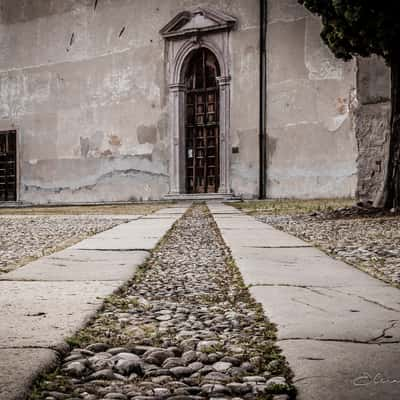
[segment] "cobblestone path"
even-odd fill
[[[264,399],[282,400],[295,398],[294,389],[290,384],[291,374],[274,343],[275,329],[265,318],[261,308],[251,298],[230,258],[229,251],[224,244],[212,218],[204,206],[199,205],[191,209],[175,226],[132,282],[105,302],[105,307],[87,327],[70,340],[73,349],[64,359],[60,369],[39,381],[32,395],[31,399],[62,400],[82,399],[87,400],[139,400]]]

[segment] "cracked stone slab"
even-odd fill
[[[154,215],[156,214],[153,214],[142,217],[141,219],[146,220],[158,220],[167,219],[171,219],[171,214],[162,214]]]
[[[42,347],[65,348],[64,340],[70,336],[83,326],[98,309],[106,296],[110,295],[124,283],[122,282],[27,282],[20,282],[2,281],[0,285],[0,347]]]
[[[56,367],[58,359],[55,351],[47,349],[0,349],[0,400],[24,400],[30,393],[29,389],[39,374]]]
[[[253,248],[258,247],[265,248],[286,247],[284,248],[299,247],[311,247],[311,245],[293,236],[277,230],[269,225],[257,220],[252,217],[239,212],[228,216],[221,217],[217,212],[228,212],[232,207],[221,205],[214,207],[208,205],[227,245],[233,249],[250,247]]]
[[[397,289],[385,286],[359,288],[358,292],[363,296],[351,295],[353,288],[349,287],[339,289],[312,287],[266,286],[255,286],[250,289],[255,299],[262,304],[266,313],[271,320],[278,325],[278,339],[285,339],[297,338],[304,339],[308,338],[330,340],[342,340],[364,342],[376,341],[383,342],[400,341],[400,308],[397,303],[399,298]]]
[[[400,399],[400,348],[399,344],[383,344],[385,345],[332,342],[323,342],[308,340],[291,340],[278,343],[290,364],[295,375],[294,382],[298,390],[298,400],[363,400],[367,399],[386,400]]]
[[[96,215],[102,218],[116,219],[125,220],[130,222],[138,220],[144,217],[146,215],[136,214],[91,214],[92,216],[96,216]]]
[[[10,273],[1,276],[0,280],[15,280],[58,281],[119,281],[131,279],[139,266],[144,263],[150,253],[142,251],[127,252],[125,251],[105,251],[73,250],[67,249],[30,263]]]
[[[256,247],[265,248],[280,248],[311,247],[311,245],[303,241],[285,233],[277,230],[265,224],[258,229],[254,229],[253,223],[247,223],[246,220],[238,219],[235,226],[240,226],[240,229],[227,229],[220,226],[220,230],[223,237],[228,246],[232,248],[243,247],[258,248]],[[220,225],[218,219],[216,219],[217,224]]]
[[[225,218],[216,215],[215,219],[247,284],[252,285],[262,282],[263,286],[252,286],[250,290],[254,298],[263,305],[266,314],[271,321],[277,324],[279,344],[296,375],[294,382],[300,393],[299,400],[341,399],[350,400],[378,399],[389,400],[400,398],[400,375],[396,376],[400,359],[400,304],[399,291],[343,263],[334,260],[310,246],[301,246],[297,240],[292,241],[267,225],[262,230],[255,219],[251,222],[240,216]],[[379,372],[396,383],[373,382],[361,387],[354,385],[354,381],[361,373],[368,373],[373,379]]]
[[[208,207],[213,214],[214,215],[220,217],[231,216],[240,215],[244,215],[241,211],[236,209],[232,207],[228,207],[224,205],[213,205],[209,203],[208,202]]]
[[[187,211],[188,207],[184,206],[185,207],[171,207],[162,209],[152,214],[153,216],[166,215],[182,215]]]
[[[361,272],[353,267],[329,257],[322,252],[314,248],[256,248],[248,247],[246,248],[237,246],[232,249],[232,254],[240,270],[246,285],[287,285],[333,287],[353,285],[359,287],[384,287],[385,285],[365,273]]]
[[[174,215],[167,219],[142,219],[118,226],[110,230],[101,233],[93,237],[87,239],[71,247],[72,249],[91,250],[119,250],[123,251],[140,250],[150,250],[154,248],[160,240],[174,224],[177,219]]]
[[[272,226],[256,220],[254,218],[240,214],[239,215],[233,214],[230,215],[228,214],[223,216],[219,215],[214,215],[214,220],[219,224],[220,229],[233,230],[241,230],[240,226],[245,223],[246,229],[253,230],[266,230],[264,229],[276,230]]]

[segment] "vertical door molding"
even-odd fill
[[[231,193],[230,172],[230,157],[231,151],[230,134],[230,86],[231,78],[227,76],[216,78],[219,86],[220,104],[220,185],[219,192],[224,194]]]
[[[173,195],[184,193],[185,189],[185,137],[184,133],[185,127],[184,113],[185,107],[185,88],[183,84],[178,83],[169,85],[169,106],[170,110],[169,114],[170,152],[170,194],[175,194]]]
[[[218,79],[220,98],[219,102],[220,108],[219,122],[220,126],[220,182],[219,193],[231,194],[230,166],[231,162],[230,125],[231,90],[230,63],[230,50],[229,33],[236,23],[236,19],[221,12],[205,8],[197,8],[191,11],[186,11],[179,14],[160,31],[165,40],[167,59],[169,98],[168,104],[169,110],[169,125],[168,130],[170,141],[170,195],[185,194],[186,188],[185,177],[186,173],[185,120],[185,95],[186,91],[184,81],[187,62],[192,51],[204,47],[211,51],[217,58],[221,71],[221,75]]]

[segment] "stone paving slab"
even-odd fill
[[[186,211],[188,207],[186,206],[175,206],[177,207],[172,207],[166,208],[159,210],[152,214],[150,214],[154,216],[157,215],[183,215]]]
[[[361,274],[353,267],[328,257],[322,252],[314,248],[267,248],[237,247],[232,249],[232,254],[242,267],[242,274],[246,285],[282,285],[305,286],[335,287],[346,286],[351,282],[353,286],[364,287],[384,286],[384,284],[366,274]]]
[[[171,219],[171,216],[173,216],[173,214],[162,214],[154,215],[156,214],[152,214],[144,216],[140,219],[147,220],[162,220]],[[180,216],[180,214],[178,214],[176,215]]]
[[[286,356],[290,361],[292,368],[296,371],[295,384],[299,390],[298,399],[315,400],[353,400],[357,399],[366,400],[395,400],[400,398],[400,371],[398,367],[400,360],[400,346],[396,344],[387,344],[383,345],[371,344],[327,342],[304,340],[297,341],[282,341],[278,343]]]
[[[234,248],[238,247],[267,248],[285,248],[306,247],[310,247],[310,245],[292,236],[282,232],[273,230],[268,228],[263,230],[261,229],[257,230],[249,229],[245,221],[238,220],[238,224],[241,224],[242,228],[237,230],[227,229],[221,228],[221,232],[228,246]],[[245,236],[242,232],[246,232]]]
[[[67,249],[35,261],[8,274],[0,277],[0,280],[11,280],[62,281],[122,281],[132,278],[138,267],[145,262],[150,253],[142,251],[126,252],[128,251],[105,251],[73,250]]]
[[[64,340],[70,336],[84,325],[89,318],[96,312],[101,305],[105,297],[110,295],[124,283],[122,281],[108,282],[16,282],[2,281],[0,285],[0,347],[29,347],[64,348]]]
[[[0,400],[24,400],[29,394],[29,388],[37,377],[39,371],[43,371],[57,365],[58,357],[55,351],[47,349],[10,349],[0,349]]]
[[[154,248],[165,233],[172,227],[178,216],[172,216],[167,219],[142,219],[118,226],[111,230],[99,234],[83,241],[71,247],[72,249],[91,250],[118,250],[122,251],[141,250],[150,250]]]
[[[400,341],[400,308],[390,308],[399,296],[398,289],[381,286],[379,291],[376,287],[373,293],[369,293],[370,287],[365,288],[363,297],[351,296],[326,288],[308,288],[284,286],[279,287],[273,286],[256,286],[251,288],[252,295],[262,304],[267,315],[278,327],[278,339],[300,338],[305,339],[311,338],[318,339],[346,341],[359,341],[366,342],[373,341],[382,336],[384,329],[390,338],[378,340],[381,341]],[[392,301],[383,303],[380,293],[391,291]],[[393,329],[389,329],[395,321],[399,322]],[[346,291],[351,292],[352,287],[346,287]]]
[[[400,298],[398,290],[377,280],[358,270],[331,258],[307,244],[246,215],[223,218],[219,216],[229,206],[209,204],[209,208],[213,212],[224,239],[228,244],[247,285],[251,285],[251,292],[255,299],[262,304],[267,315],[278,327],[278,338],[286,356],[296,376],[296,385],[299,390],[299,400],[322,399],[344,399],[361,400],[368,399],[390,400],[400,397],[400,384],[384,385],[370,385],[369,390],[348,384],[351,371],[358,372],[362,366],[369,367],[377,359],[376,367],[384,373],[392,372],[391,378],[400,380],[400,376],[393,376],[393,371],[397,371],[400,359],[399,352],[390,351],[392,347],[400,348]],[[324,358],[318,366],[315,360],[306,361],[304,358]]]
[[[264,223],[253,218],[238,211],[230,214],[228,208],[232,209],[232,207],[214,204],[208,204],[210,210],[213,214],[215,220],[222,234],[227,245],[233,249],[247,247],[258,248],[282,248],[305,247],[311,247],[309,244],[288,234],[277,230]],[[246,235],[242,234],[246,231]],[[223,216],[220,214],[226,214]]]
[[[231,206],[231,210],[226,210],[228,209],[222,208],[220,209],[218,205],[210,206],[209,204],[209,209],[210,207],[214,210],[213,213],[216,217],[221,217],[221,218],[238,215],[243,215],[240,211],[232,207]]]
[[[236,231],[241,229],[237,222],[239,222],[242,224],[246,224],[246,229],[251,230],[265,230],[266,228],[265,224],[260,221],[258,221],[251,217],[247,217],[242,215],[237,215],[233,215],[215,216],[215,220],[219,223],[220,229]],[[267,226],[272,230],[274,228]]]
[[[53,349],[64,351],[67,347],[65,340],[82,327],[96,312],[102,304],[104,298],[115,292],[124,282],[132,277],[138,265],[142,264],[154,247],[187,208],[183,207],[166,218],[143,219],[139,217],[130,222],[101,233],[65,250],[37,260],[12,273],[4,274],[0,283],[0,349],[4,349],[0,355],[0,380],[1,400],[21,400],[27,392],[34,376],[53,363],[54,357]],[[36,348],[38,353],[30,352],[26,348]],[[7,372],[10,366],[14,366],[15,372]],[[7,393],[7,398],[2,393]]]

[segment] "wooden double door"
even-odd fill
[[[185,78],[186,92],[186,124],[185,128],[186,136],[186,187],[187,193],[217,193],[220,185],[220,171],[219,142],[220,138],[219,117],[219,90],[217,82],[217,78],[220,74],[218,62],[213,53],[207,49],[202,48],[193,52],[190,59]]]
[[[0,133],[0,201],[16,201],[16,157],[16,131],[4,131]]]

